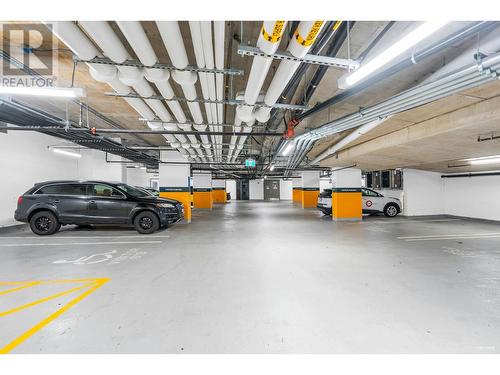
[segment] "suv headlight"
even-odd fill
[[[158,203],[157,202],[156,207],[160,208],[164,208],[172,210],[175,210],[175,206],[172,205],[168,203]]]

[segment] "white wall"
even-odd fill
[[[232,200],[236,200],[237,194],[236,184],[236,180],[226,180],[226,192],[229,193],[230,193],[231,199]]]
[[[293,183],[292,180],[286,180],[280,179],[280,200],[292,200]]]
[[[212,177],[211,173],[195,173],[197,174],[193,174],[193,188],[212,188]]]
[[[302,171],[301,173],[300,171],[301,177],[301,183],[302,183],[301,187],[304,188],[319,188],[320,177],[319,176],[319,171]]]
[[[151,173],[147,173],[147,169],[137,168],[127,168],[127,183],[134,186],[147,187],[151,186],[150,180],[153,178],[158,178],[158,174]]]
[[[357,188],[361,187],[362,178],[361,177],[361,170],[356,168],[344,168],[346,169],[333,170],[331,178],[333,182],[333,187],[338,188]]]
[[[500,202],[499,198],[500,188],[500,176],[479,176],[477,177],[444,178],[444,201],[445,213],[451,215],[492,220],[500,220]],[[405,180],[406,185],[406,176],[404,176]]]
[[[326,178],[322,177],[324,178],[320,178],[320,185],[319,183],[320,192],[321,192],[326,189],[331,189],[332,187],[332,183],[330,178]]]
[[[404,183],[403,185],[404,189],[403,214],[407,216],[428,215],[432,215],[445,214],[444,195],[444,183],[440,173],[409,169],[404,169]]]
[[[252,200],[263,200],[264,198],[264,184],[263,179],[256,179],[254,180],[250,180],[249,183],[249,199]]]
[[[78,169],[78,178],[83,179],[89,179],[122,182],[127,182],[127,169],[125,164],[115,163],[106,163],[106,153],[97,150],[85,149],[80,152],[84,156],[80,159],[77,159]],[[113,156],[112,160],[121,161],[121,157]],[[51,138],[54,140],[52,144],[57,143],[57,139]],[[108,161],[112,159],[108,157]]]
[[[9,132],[8,134],[0,133],[0,174],[2,181],[0,188],[0,227],[18,223],[12,218],[17,205],[17,198],[38,182],[60,179],[99,179],[119,181],[123,180],[123,169],[121,164],[109,164],[105,162],[105,153],[99,151],[86,149],[81,151],[83,157],[79,159],[55,153],[49,150],[47,146],[64,144],[62,140],[43,134],[32,132]]]

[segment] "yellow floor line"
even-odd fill
[[[110,280],[109,278],[100,278],[98,279],[83,279],[86,281],[93,281],[94,283],[79,287],[80,289],[86,287],[90,286],[90,289],[78,296],[72,300],[55,312],[44,319],[12,341],[2,348],[0,348],[0,354],[4,354],[8,353],[18,346],[30,337],[43,328],[56,319],[65,312],[91,294],[99,288]],[[53,282],[70,282],[66,280],[58,280],[56,281],[50,281]],[[79,282],[83,280],[72,280]]]
[[[21,306],[8,310],[0,312],[0,317],[3,317],[11,314],[25,309],[48,301],[62,296],[67,295],[79,290],[92,286],[94,284],[85,284],[53,295],[37,300]]]
[[[34,281],[36,282],[28,282],[24,284],[26,285],[22,285],[18,287],[6,290],[0,291],[0,296],[15,292],[21,290],[37,285],[38,285],[42,282],[38,281]]]

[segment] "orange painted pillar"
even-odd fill
[[[212,209],[213,205],[212,184],[212,178],[210,173],[198,173],[193,175],[193,205],[195,209]]]
[[[319,184],[320,180],[319,171],[302,171],[301,174],[301,191],[300,189],[301,204],[302,208],[316,208],[319,192]]]
[[[191,222],[191,202],[192,198],[191,194],[190,177],[190,166],[184,163],[188,160],[176,151],[161,151],[161,160],[170,162],[168,164],[162,163],[159,164],[159,197],[177,200],[183,205],[184,213],[184,220],[189,223]],[[176,161],[183,162],[180,164],[172,164]]]
[[[301,177],[292,177],[292,189],[293,187],[292,194],[292,202],[297,203],[301,203],[302,201],[302,192]]]
[[[332,180],[334,181],[334,185],[332,189],[332,218],[336,221],[358,221],[362,220],[362,204],[361,181],[361,170],[354,168],[347,168],[338,170],[332,172]]]
[[[362,199],[361,188],[332,188],[332,218],[337,221],[357,221],[362,220]]]
[[[226,203],[227,201],[226,187],[225,180],[217,179],[213,179],[212,182],[212,193],[213,203]]]
[[[301,193],[301,198],[302,208],[316,208],[319,194],[319,187],[317,188],[302,188]]]

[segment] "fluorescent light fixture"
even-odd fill
[[[56,97],[72,98],[81,97],[85,96],[85,91],[81,88],[69,88],[47,87],[18,87],[0,86],[0,94],[19,95],[35,96]]]
[[[286,156],[294,149],[296,143],[289,141],[285,147],[284,148],[281,155]]]
[[[273,171],[275,167],[275,166],[273,163],[270,167],[270,171]]]
[[[61,149],[57,148],[52,148],[52,151],[56,153],[61,154],[68,156],[79,158],[83,157],[82,156],[80,153],[78,153]]]
[[[345,77],[345,84],[348,86],[352,86],[365,78],[372,73],[390,62],[441,28],[449,22],[443,21],[428,21],[430,22],[425,22],[398,41],[389,47],[369,61],[361,66],[351,74]]]
[[[465,160],[467,161],[472,165],[492,164],[500,163],[500,155],[493,155],[491,156],[483,157],[467,159]]]

